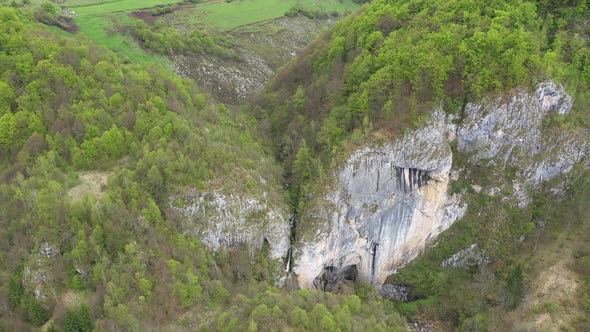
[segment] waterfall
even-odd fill
[[[290,236],[289,240],[290,240],[289,248],[287,254],[287,260],[285,272],[287,273],[291,272],[292,249],[292,246],[295,240],[295,213],[294,213],[289,216],[290,227]]]
[[[287,262],[285,272],[288,273],[290,272],[291,268],[292,251],[292,247],[291,246],[288,250],[287,257]]]

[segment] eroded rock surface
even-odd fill
[[[216,250],[222,247],[230,247],[243,243],[252,249],[259,249],[266,240],[270,244],[270,256],[276,259],[286,256],[289,246],[290,228],[288,218],[288,211],[284,208],[273,206],[270,202],[238,194],[226,194],[220,191],[206,192],[195,190],[188,191],[185,195],[171,198],[170,209],[179,215],[184,233],[194,236],[199,239],[210,248]]]
[[[480,265],[488,263],[489,259],[483,250],[479,249],[477,244],[473,244],[468,247],[454,254],[447,259],[442,262],[441,265],[443,267],[448,267],[461,268]]]
[[[225,103],[238,105],[243,102],[250,96],[259,91],[273,76],[279,68],[287,63],[315,38],[322,29],[332,26],[335,22],[334,18],[313,20],[302,16],[292,18],[286,17],[278,19],[240,27],[228,32],[237,43],[236,50],[240,57],[239,61],[207,55],[177,56],[173,58],[175,64],[174,69],[179,75],[192,78],[203,88],[211,93],[219,100]]]
[[[294,269],[301,287],[329,288],[335,276],[353,267],[357,269],[359,278],[377,285],[381,285],[387,276],[419,254],[425,246],[463,214],[465,210],[459,199],[449,199],[447,192],[448,177],[452,164],[452,153],[446,137],[446,125],[442,114],[436,111],[430,124],[417,130],[406,133],[400,140],[381,147],[362,149],[351,156],[338,174],[336,187],[306,212],[302,219],[303,228],[313,223],[317,225],[316,232],[303,238],[298,245],[298,253]]]
[[[294,270],[300,287],[328,289],[354,268],[357,277],[380,288],[387,276],[414,258],[443,231],[464,215],[467,207],[459,195],[448,195],[448,188],[453,156],[450,145],[456,143],[459,151],[469,155],[469,163],[482,165],[500,171],[509,167],[517,169],[511,182],[492,188],[479,188],[481,192],[498,194],[505,185],[512,186],[508,198],[523,208],[530,202],[529,192],[536,189],[539,184],[568,172],[578,163],[586,162],[590,148],[585,136],[564,131],[554,134],[543,129],[544,118],[550,113],[567,114],[572,106],[572,98],[560,87],[549,81],[540,84],[535,92],[517,91],[509,98],[490,100],[467,104],[462,119],[457,115],[445,115],[440,110],[433,112],[431,119],[423,127],[408,132],[397,140],[379,147],[365,147],[350,156],[347,161],[337,172],[336,183],[312,200],[301,217],[298,227],[302,233],[296,247]],[[448,266],[468,264],[467,256],[475,247],[448,259]],[[478,262],[487,260],[485,255],[478,255]]]

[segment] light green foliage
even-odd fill
[[[180,0],[159,0],[139,1],[134,0],[114,1],[66,0],[66,6],[76,13],[75,20],[81,32],[93,40],[127,57],[137,63],[144,63],[170,65],[166,58],[148,53],[141,49],[130,35],[122,31],[133,30],[134,35],[149,49],[163,55],[168,55],[205,52],[228,59],[238,59],[227,38],[217,32],[250,24],[282,17],[290,7],[297,6],[320,13],[344,13],[359,7],[353,0],[329,0],[320,2],[308,0],[280,0],[216,1],[189,1],[194,4],[188,7],[186,3],[181,7],[176,7]],[[144,23],[133,22],[127,14],[133,11],[150,8],[159,5],[149,12],[162,18],[153,26],[148,26]],[[187,35],[183,31],[176,28],[179,23],[184,26],[190,26],[191,33]]]
[[[91,16],[77,19],[76,23],[79,27],[79,33],[84,35],[95,42],[116,52],[120,55],[126,57],[134,63],[143,63],[160,66],[161,65],[167,66],[171,63],[164,57],[150,54],[141,49],[137,43],[133,39],[131,35],[120,32],[115,27],[131,25],[131,20],[125,14],[117,13],[113,13],[107,16]]]
[[[550,76],[568,84],[574,93],[587,90],[590,64],[583,18],[587,17],[586,3],[511,1],[376,1],[326,34],[272,82],[255,111],[262,126],[248,113],[209,103],[191,82],[178,78],[156,64],[167,63],[138,49],[131,37],[115,32],[132,22],[123,12],[155,4],[150,2],[123,1],[110,3],[82,0],[68,3],[77,13],[81,31],[91,39],[127,55],[125,60],[81,37],[57,37],[16,10],[0,7],[0,218],[0,266],[0,294],[7,294],[11,321],[4,323],[15,329],[42,325],[54,314],[64,330],[156,330],[184,323],[188,330],[368,330],[404,330],[405,324],[389,302],[378,302],[368,287],[357,287],[357,295],[347,296],[303,290],[291,293],[271,287],[278,262],[268,259],[267,248],[253,254],[238,247],[212,254],[198,240],[181,234],[181,217],[169,204],[169,197],[191,189],[226,189],[282,203],[277,183],[283,171],[273,163],[262,134],[274,137],[275,154],[284,162],[295,206],[304,208],[309,186],[322,181],[324,168],[333,167],[355,131],[355,144],[363,144],[374,129],[393,136],[405,126],[419,122],[421,112],[436,104],[460,104],[489,93],[497,93]],[[465,191],[470,199],[468,217],[443,236],[438,246],[397,275],[395,281],[412,284],[419,300],[397,308],[414,318],[427,311],[460,327],[479,329],[494,323],[487,315],[488,306],[504,304],[507,310],[518,304],[528,271],[512,255],[522,246],[513,239],[535,233],[539,216],[555,206],[537,198],[532,209],[519,210],[498,199]],[[250,0],[196,5],[178,19],[225,29],[284,15],[293,1]],[[164,21],[153,28],[137,24],[145,42],[164,54],[225,49],[225,40],[200,32],[173,41],[166,40],[179,35]],[[495,261],[492,269],[479,271],[441,269],[440,260],[477,241]],[[68,191],[74,184],[77,170],[108,169],[110,177],[100,196],[69,200]],[[37,268],[50,274],[43,290],[50,296],[43,302],[36,300],[31,287],[23,286],[23,273]],[[54,305],[73,290],[92,300],[93,306],[53,312]],[[301,5],[346,11],[352,2],[297,1]],[[59,259],[38,259],[39,249],[45,242],[57,248]],[[576,127],[587,120],[580,111],[572,121]],[[463,192],[467,185],[456,183],[452,189]],[[580,275],[588,262],[580,255]],[[581,296],[581,304],[590,308],[588,296]],[[45,13],[54,14],[55,6],[45,6]]]
[[[590,64],[588,34],[579,13],[589,14],[586,1],[571,7],[567,2],[507,1],[486,2],[477,0],[428,1],[376,0],[365,6],[363,11],[349,16],[337,23],[332,32],[323,35],[311,45],[313,49],[290,63],[280,72],[253,108],[270,122],[269,138],[274,140],[275,154],[288,172],[287,179],[295,207],[303,207],[316,187],[320,192],[325,186],[320,176],[307,177],[303,160],[313,160],[317,170],[334,167],[355,149],[367,143],[381,143],[402,133],[406,128],[420,126],[426,113],[442,104],[444,111],[458,113],[468,103],[492,95],[500,95],[518,87],[528,88],[549,77],[565,84],[581,106],[561,127],[588,126],[587,114]],[[536,226],[526,219],[523,223],[512,224],[509,231],[494,236],[493,240],[501,243],[504,236],[517,230],[528,233]],[[526,212],[507,208],[500,217],[507,220],[515,216],[526,218]],[[452,190],[461,190],[464,183],[452,183]],[[303,109],[296,100],[305,100]]]
[[[256,196],[277,191],[280,172],[266,152],[252,118],[208,103],[191,82],[179,78],[162,68],[128,64],[116,55],[84,39],[56,36],[12,9],[0,7],[0,72],[3,91],[8,91],[0,118],[0,217],[2,228],[0,287],[7,289],[13,326],[42,325],[54,314],[55,305],[67,291],[90,297],[98,294],[92,308],[85,306],[57,312],[56,328],[74,331],[93,330],[95,318],[98,330],[110,329],[135,330],[152,329],[162,322],[173,322],[186,311],[216,312],[208,304],[222,306],[233,292],[232,285],[216,268],[211,255],[198,240],[181,235],[168,202],[171,193],[188,188],[205,188],[209,180],[222,179],[216,186],[229,188],[234,192]],[[77,181],[75,175],[81,169],[95,170],[108,168],[108,186],[100,188],[101,197],[86,196],[70,199],[68,191]],[[43,292],[49,296],[43,301],[36,301],[33,288],[23,284],[25,270],[44,277]],[[257,179],[267,178],[266,185],[243,187],[242,175]],[[48,243],[55,250],[56,259],[38,254],[43,243]],[[267,197],[269,204],[282,204],[281,196]],[[249,159],[260,161],[255,164],[242,162]]]
[[[370,301],[362,301],[356,296],[347,296],[303,290],[291,293],[274,289],[268,289],[264,291],[263,285],[251,285],[248,291],[257,293],[256,298],[249,298],[241,294],[232,299],[229,307],[232,313],[232,317],[238,318],[239,325],[235,325],[238,330],[244,330],[255,327],[261,330],[285,330],[326,331],[351,331],[363,328],[371,330],[386,328],[391,331],[406,331],[405,325],[397,313],[393,312],[386,302]],[[225,315],[220,315],[217,322],[218,326],[225,326],[231,316]],[[352,313],[345,303],[352,302],[357,303],[358,300],[359,310]]]
[[[331,33],[326,33],[313,43],[311,49],[287,65],[274,79],[251,109],[271,124],[267,136],[274,140],[275,154],[285,167],[293,203],[299,215],[305,215],[305,206],[324,192],[324,180],[313,172],[317,169],[336,169],[349,154],[363,144],[388,142],[407,128],[419,125],[427,112],[442,104],[445,111],[460,115],[465,104],[487,97],[502,95],[516,88],[529,88],[546,79],[553,79],[564,85],[576,100],[572,114],[564,117],[555,116],[546,121],[551,130],[571,130],[587,136],[590,80],[590,40],[585,17],[589,16],[587,0],[573,4],[566,1],[417,1],[375,0],[362,11],[339,22]],[[518,252],[530,244],[516,241],[523,235],[528,238],[540,232],[543,216],[551,215],[547,207],[560,205],[547,203],[546,192],[539,193],[529,208],[521,209],[497,197],[475,193],[470,183],[509,183],[512,179],[508,173],[501,179],[490,170],[460,163],[469,156],[454,154],[457,169],[467,168],[473,171],[473,179],[463,179],[451,183],[451,192],[463,194],[469,205],[468,214],[439,239],[436,247],[391,278],[391,282],[411,285],[415,301],[398,305],[397,309],[416,320],[425,315],[449,321],[454,327],[477,330],[503,330],[507,327],[498,318],[518,306],[526,289],[527,263],[519,259]],[[493,263],[484,268],[444,269],[440,265],[443,260],[474,243],[483,249]],[[292,311],[292,320],[305,321],[300,311]],[[296,232],[305,232],[308,225],[298,222]],[[567,221],[555,214],[556,223],[562,225]],[[322,322],[309,316],[314,325]],[[577,184],[573,184],[569,191],[576,191]],[[309,159],[315,167],[309,171]],[[361,287],[356,294],[364,295]],[[331,328],[327,318],[326,328]]]
[[[143,44],[147,48],[164,55],[172,55],[196,53],[206,53],[214,55],[221,58],[230,59],[238,59],[237,54],[231,48],[233,43],[228,38],[221,35],[200,30],[194,30],[186,34],[174,27],[170,26],[165,26],[160,19],[154,26],[150,26],[141,20],[136,20],[133,24],[133,33]]]
[[[16,132],[16,121],[14,115],[11,113],[5,113],[0,119],[0,145],[5,149],[9,149],[14,144]]]
[[[4,113],[6,113],[10,111],[13,105],[15,100],[15,96],[14,92],[10,86],[6,83],[4,82],[0,82],[0,114],[4,115]]]
[[[540,272],[547,269],[545,261],[551,261],[540,248],[551,244],[560,233],[576,243],[583,243],[586,233],[577,231],[575,236],[570,233],[570,223],[575,223],[575,228],[585,229],[589,225],[585,217],[573,217],[586,210],[586,200],[589,192],[587,184],[587,173],[574,169],[571,177],[575,179],[570,188],[572,196],[560,201],[546,192],[538,192],[528,208],[519,209],[506,202],[500,202],[495,198],[463,189],[462,193],[468,200],[469,208],[466,216],[439,238],[439,245],[429,249],[426,253],[390,278],[389,282],[409,284],[415,287],[412,291],[415,301],[398,305],[397,309],[406,316],[417,317],[426,312],[436,312],[439,318],[455,315],[459,318],[453,323],[466,329],[502,330],[514,323],[506,313],[518,308],[527,290],[526,281],[537,277]],[[460,269],[440,267],[440,263],[454,253],[467,247],[473,243],[478,243],[492,261],[488,264],[478,267]],[[499,181],[489,170],[482,169],[477,174],[478,181]],[[588,271],[582,268],[578,272],[587,279]],[[523,242],[516,241],[522,234],[528,239]],[[583,246],[576,245],[577,251],[587,252]],[[586,326],[587,321],[584,317],[579,326]],[[563,247],[563,243],[553,245]],[[565,260],[569,257],[559,257]]]
[[[127,12],[135,10],[153,7],[157,5],[178,3],[178,0],[148,0],[140,1],[136,0],[120,1],[105,1],[90,3],[83,3],[87,0],[67,0],[68,8],[76,12],[77,15],[82,18],[98,16],[116,12]]]

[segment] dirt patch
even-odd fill
[[[566,325],[575,318],[574,315],[578,312],[577,308],[576,293],[579,287],[580,282],[576,273],[567,268],[563,262],[560,263],[539,274],[537,278],[533,281],[532,291],[527,297],[528,303],[528,309],[531,310],[535,318],[535,327],[540,330],[549,328],[557,330]]]
[[[557,299],[566,300],[572,296],[579,286],[578,275],[564,266],[563,261],[562,263],[554,266],[548,270],[541,273],[538,277],[539,286],[537,292],[540,297],[549,295]]]
[[[72,17],[64,16],[59,16],[54,20],[50,20],[42,18],[37,18],[38,21],[44,24],[57,27],[67,32],[74,33],[78,31],[79,29],[78,25],[75,24]]]
[[[582,283],[578,274],[569,267],[574,261],[574,250],[577,244],[568,238],[568,234],[572,230],[566,230],[552,243],[538,251],[535,256],[540,258],[539,266],[529,273],[529,279],[526,286],[525,296],[520,307],[511,314],[511,319],[517,326],[516,330],[557,331],[569,327],[576,319],[580,312],[580,305],[576,295],[580,290]]]
[[[154,25],[155,22],[158,18],[158,16],[155,16],[145,10],[141,10],[143,11],[136,11],[131,13],[130,16],[136,19],[138,19],[142,20],[147,24],[151,26]]]
[[[68,32],[73,33],[77,32],[79,29],[78,25],[76,25],[71,17],[62,16],[60,17],[59,17],[57,22],[59,23],[55,26],[57,26],[61,29]]]
[[[92,171],[88,171],[79,173],[79,184],[71,188],[68,192],[68,197],[73,200],[79,199],[87,195],[93,195],[98,198],[102,196],[106,187],[110,173],[111,172]]]
[[[73,307],[77,306],[81,304],[83,299],[82,297],[71,290],[70,290],[63,294],[63,295],[61,299],[62,304],[66,307]]]

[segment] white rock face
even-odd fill
[[[196,237],[210,248],[216,250],[222,247],[230,247],[242,243],[247,244],[250,249],[260,248],[266,240],[270,244],[270,256],[276,259],[286,256],[289,247],[290,227],[288,219],[288,209],[284,208],[271,208],[269,203],[252,198],[236,194],[225,194],[220,191],[208,192],[200,192],[195,189],[180,197],[172,197],[170,205],[171,209],[182,216],[182,226],[185,233]]]
[[[552,81],[540,83],[535,93],[518,92],[508,101],[500,99],[478,104],[470,103],[465,107],[465,117],[457,131],[458,150],[465,153],[472,153],[470,161],[475,164],[482,163],[488,166],[509,167],[519,168],[513,183],[514,196],[519,202],[519,206],[524,208],[530,201],[528,190],[537,188],[539,184],[569,171],[576,164],[585,160],[590,150],[590,146],[583,136],[563,131],[556,133],[544,133],[543,128],[543,120],[551,111],[562,115],[570,112],[573,100],[564,90]]]
[[[45,301],[48,297],[48,285],[53,285],[53,266],[60,255],[59,247],[54,246],[47,242],[41,244],[37,254],[31,255],[25,265],[22,280],[23,287],[27,289],[32,289],[37,300]]]
[[[488,258],[483,250],[479,249],[477,244],[473,244],[468,247],[454,254],[440,264],[443,267],[449,267],[460,268],[479,265],[485,264],[489,262],[489,258]]]
[[[448,177],[452,164],[452,152],[446,140],[446,126],[441,112],[435,112],[431,124],[406,134],[397,142],[377,148],[365,148],[352,155],[338,174],[338,186],[303,217],[302,224],[307,224],[305,218],[321,220],[315,235],[299,244],[294,268],[300,287],[329,289],[332,281],[344,277],[354,265],[360,278],[376,285],[381,285],[389,274],[418,255],[425,246],[463,214],[466,208],[457,198],[449,199],[447,192]]]
[[[541,183],[567,172],[576,164],[584,161],[590,151],[590,145],[581,137],[568,133],[562,133],[556,136],[545,134],[543,130],[543,119],[549,112],[568,113],[573,101],[563,89],[552,82],[543,82],[534,93],[517,92],[510,98],[467,104],[462,121],[455,115],[445,115],[440,111],[435,111],[430,122],[421,128],[406,133],[401,139],[380,147],[364,148],[354,153],[337,173],[337,182],[324,193],[309,202],[298,224],[298,233],[302,233],[296,245],[294,270],[300,287],[330,289],[339,280],[354,276],[380,287],[388,275],[414,258],[443,231],[464,215],[467,207],[458,195],[449,196],[447,192],[453,157],[448,141],[456,141],[460,151],[471,155],[469,162],[501,169],[509,167],[518,169],[514,177],[512,198],[522,207],[530,201],[528,191],[536,188]],[[497,188],[481,188],[483,192],[495,192]]]

